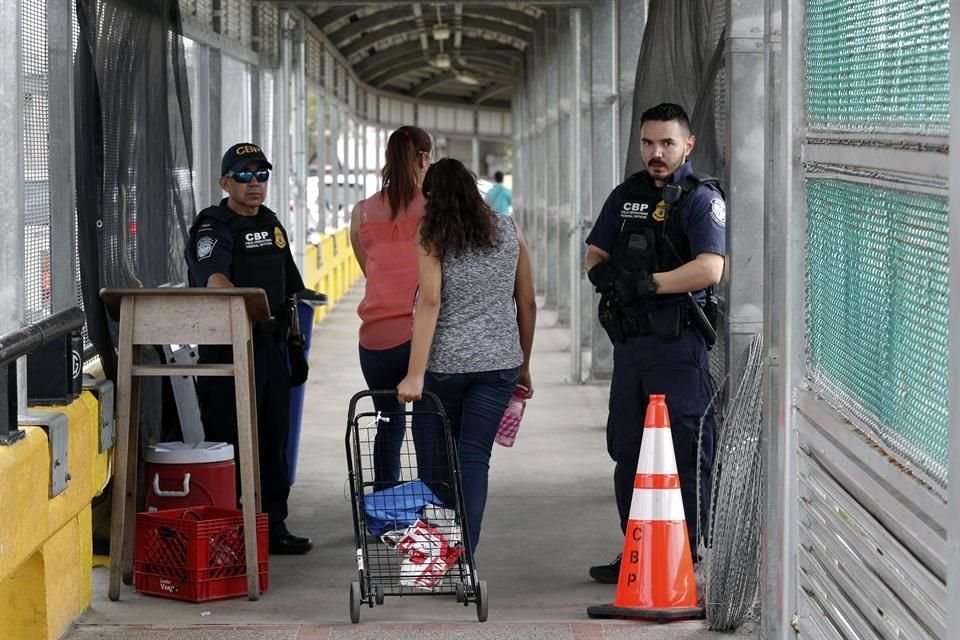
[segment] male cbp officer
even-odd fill
[[[290,296],[304,290],[304,284],[290,252],[287,234],[273,211],[264,206],[271,165],[258,145],[243,143],[229,147],[222,160],[220,186],[229,196],[218,204],[201,211],[190,231],[190,240],[186,252],[191,286],[224,287],[259,287],[266,291],[272,319],[255,325],[253,331],[256,403],[262,504],[270,520],[270,554],[304,554],[313,547],[310,539],[291,535],[285,525],[289,492],[288,471],[285,454],[288,438],[291,377],[288,367],[287,330],[289,326],[288,310],[285,304]],[[198,377],[198,393],[207,440],[237,443],[237,431],[233,379],[218,377]],[[199,347],[200,362],[231,362],[231,347],[218,345]]]
[[[621,529],[626,530],[649,394],[665,394],[671,421],[674,447],[692,550],[696,551],[697,465],[699,422],[710,406],[711,391],[705,335],[709,334],[700,306],[705,302],[704,290],[720,282],[724,266],[725,240],[725,202],[715,183],[703,183],[692,176],[692,168],[687,159],[695,144],[686,113],[678,104],[661,103],[641,115],[642,156],[646,169],[629,177],[610,194],[587,240],[586,266],[590,280],[602,295],[600,309],[601,322],[615,344],[607,429],[607,449],[615,464],[614,482]],[[710,494],[710,472],[713,459],[715,428],[711,411],[704,422],[701,445],[701,504],[704,523]],[[617,583],[620,567],[620,557],[611,564],[591,567],[590,576],[601,583]]]

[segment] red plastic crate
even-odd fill
[[[242,511],[205,506],[138,513],[136,517],[134,584],[136,590],[146,594],[193,602],[202,602],[246,595],[247,591]],[[268,517],[260,512],[257,516],[257,552],[260,592],[266,592],[268,584]]]

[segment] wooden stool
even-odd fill
[[[252,322],[266,320],[270,317],[268,302],[264,290],[257,288],[158,288],[154,289],[103,289],[99,294],[116,320],[119,307],[119,327],[117,389],[117,440],[114,458],[109,587],[108,596],[115,601],[119,599],[121,572],[125,584],[132,584],[136,486],[138,463],[139,412],[139,378],[145,376],[225,376],[234,377],[247,584],[249,600],[259,599],[256,513],[261,509],[252,337]],[[140,365],[137,346],[159,344],[232,345],[233,364],[160,365]]]

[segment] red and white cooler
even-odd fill
[[[205,442],[196,443],[166,442],[147,447],[145,452],[146,510],[152,511],[200,506],[209,506],[226,509],[237,509],[236,475],[233,446],[227,443]]]

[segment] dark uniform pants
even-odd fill
[[[289,435],[290,381],[286,343],[273,336],[255,333],[253,343],[255,370],[255,383],[262,506],[268,514],[271,528],[281,523],[287,518],[287,503],[290,489],[286,451]],[[233,379],[219,377],[198,377],[198,395],[206,440],[227,442],[235,445],[235,455],[239,454],[237,442],[236,403]],[[201,361],[224,361],[224,352],[217,347],[201,351]],[[231,360],[228,347],[225,353],[227,362]],[[238,495],[241,490],[238,479]]]
[[[712,393],[707,349],[702,336],[694,329],[687,327],[675,340],[663,340],[654,335],[635,336],[615,345],[607,428],[608,453],[616,463],[614,477],[616,499],[620,517],[621,529],[626,532],[649,394],[664,394],[669,412],[682,498],[692,549],[697,550],[697,462],[699,422],[710,404]],[[711,469],[714,455],[715,425],[712,409],[704,421],[701,443],[700,491],[701,495],[701,531],[706,530],[711,484]]]

